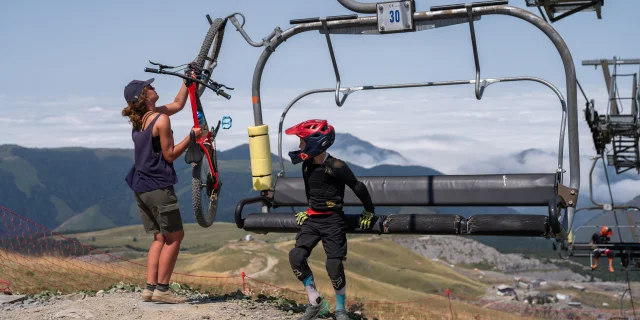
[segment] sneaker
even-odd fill
[[[152,300],[153,291],[149,290],[145,288],[142,293],[141,300],[147,302],[153,301]]]
[[[330,308],[329,303],[324,299],[323,298],[321,303],[317,305],[309,305],[307,308],[305,313],[299,318],[296,320],[310,320],[315,319],[319,316],[323,316],[327,314]]]
[[[160,302],[173,304],[184,303],[188,301],[184,298],[175,296],[169,291],[164,292],[157,290],[153,291],[152,300],[154,302]]]
[[[346,310],[338,310],[335,312],[336,320],[350,320],[350,318],[348,315]]]

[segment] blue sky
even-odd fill
[[[0,143],[13,143],[33,147],[83,146],[132,148],[129,125],[118,113],[125,106],[121,91],[130,80],[155,77],[161,103],[172,101],[181,83],[180,79],[142,72],[150,60],[176,65],[191,61],[197,53],[208,27],[205,16],[222,17],[235,12],[242,12],[247,20],[244,28],[255,41],[263,38],[277,26],[287,30],[290,19],[347,14],[352,13],[335,1],[323,0],[231,1],[143,1],[39,1],[6,2],[0,5],[0,124]],[[521,164],[512,156],[527,148],[537,148],[547,152],[556,152],[560,118],[559,102],[544,86],[530,83],[510,83],[489,86],[482,101],[476,101],[472,86],[412,89],[355,93],[341,109],[335,106],[332,94],[321,94],[304,99],[289,114],[285,126],[310,117],[326,117],[334,123],[339,132],[348,132],[377,146],[397,150],[414,163],[433,167],[447,173],[471,173],[509,171],[548,172],[556,166],[554,156],[537,155]],[[333,35],[332,39],[344,86],[472,79],[475,71],[468,24],[415,33],[388,35]],[[640,29],[640,1],[606,1],[601,21],[591,12],[577,14],[553,24],[570,48],[580,82],[602,111],[606,94],[601,70],[581,66],[581,60],[617,56],[625,58],[640,58],[640,42],[634,40],[633,32]],[[483,78],[527,75],[543,78],[553,83],[566,95],[564,73],[558,53],[546,36],[530,24],[512,17],[491,15],[475,23]],[[292,98],[307,89],[335,87],[335,79],[324,36],[316,32],[309,32],[294,37],[279,47],[267,65],[262,82],[264,116],[271,129],[272,149],[276,153],[277,124],[281,111]],[[246,129],[252,122],[250,91],[254,66],[263,49],[249,46],[229,22],[215,75],[216,80],[235,88],[229,102],[208,92],[204,98],[209,117],[233,116],[235,126],[219,135],[218,146],[223,150],[247,142]],[[584,100],[578,96],[583,185],[588,185],[589,156],[594,154],[589,132],[582,115]],[[186,136],[191,125],[189,112],[182,112],[172,118],[176,140]],[[457,3],[461,0],[419,1],[416,10],[425,11],[431,6]],[[526,8],[524,0],[511,0],[511,5],[539,14],[536,8]],[[287,138],[284,148],[293,149],[298,140]],[[623,82],[620,89],[626,93],[631,87]],[[624,191],[632,187],[626,182],[619,187]],[[638,72],[637,67],[627,68],[627,72]]]

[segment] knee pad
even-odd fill
[[[342,259],[334,258],[330,258],[332,259],[327,259],[326,264],[326,268],[333,287],[335,290],[339,290],[346,286],[346,280],[345,276],[343,263]]]
[[[599,250],[597,249],[595,250],[594,251],[594,258],[597,259],[601,256],[601,254]]]
[[[302,281],[310,275],[311,271],[307,263],[307,259],[310,253],[306,249],[300,248],[293,248],[289,253],[289,261],[292,269],[294,273],[298,280]]]

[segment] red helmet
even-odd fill
[[[327,120],[315,119],[304,121],[286,129],[285,133],[289,135],[295,135],[305,140],[306,144],[304,150],[288,152],[293,164],[296,164],[319,155],[330,147],[335,142],[335,132],[334,127],[328,124]]]
[[[607,226],[603,226],[601,229],[600,234],[603,236],[612,236],[612,230]]]

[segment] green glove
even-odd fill
[[[301,211],[303,212],[299,212],[296,216],[298,225],[302,225],[304,221],[308,219],[308,216],[306,211]]]
[[[361,213],[359,223],[361,229],[367,229],[371,226],[371,222],[374,216],[374,213],[369,212],[365,210]]]

